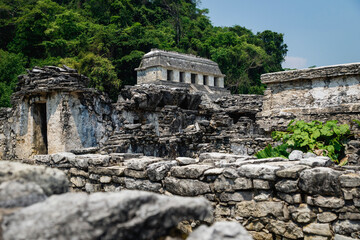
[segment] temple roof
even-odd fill
[[[224,76],[221,72],[217,63],[208,59],[199,57],[194,55],[177,53],[178,52],[173,52],[156,49],[152,49],[150,52],[144,55],[141,62],[139,67],[134,70],[138,71],[145,70],[149,68],[156,67],[163,67],[167,69],[175,69],[181,71],[188,72],[201,73],[205,75],[208,74],[220,77]]]

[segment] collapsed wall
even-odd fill
[[[261,110],[262,95],[235,95],[226,94],[215,100],[210,99],[207,94],[200,92],[191,92],[186,88],[152,84],[144,84],[126,88],[122,90],[117,103],[113,105],[112,119],[115,128],[114,132],[103,145],[102,151],[109,153],[117,152],[142,153],[149,156],[157,156],[174,158],[180,156],[197,156],[200,152],[213,151],[221,151],[252,155],[266,145],[267,139],[262,136],[255,122],[255,114]]]
[[[35,156],[36,162],[42,164],[62,169],[66,172],[70,181],[70,185],[74,191],[96,192],[101,191],[119,191],[125,189],[132,189],[155,192],[169,195],[192,196],[205,196],[212,204],[216,221],[228,220],[241,222],[256,240],[265,239],[318,239],[331,240],[335,235],[337,239],[347,239],[346,237],[360,238],[360,175],[358,167],[334,167],[332,161],[326,157],[319,157],[307,154],[293,161],[286,160],[282,158],[258,159],[251,156],[217,153],[203,153],[197,158],[180,157],[175,160],[163,158],[142,156],[138,154],[123,154],[115,153],[108,155],[77,155],[70,153],[59,153],[59,154]]]

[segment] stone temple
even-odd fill
[[[137,72],[137,84],[146,83],[150,83],[160,81],[176,82],[200,85],[212,87],[224,88],[224,79],[225,75],[222,74],[219,68],[218,64],[208,59],[203,58],[188,54],[183,54],[155,49],[152,49],[150,52],[144,55],[139,67],[135,69]]]
[[[36,67],[19,77],[17,88],[11,99],[13,108],[0,108],[0,239],[162,239],[177,226],[189,235],[188,240],[209,239],[252,239],[235,237],[247,233],[237,224],[242,223],[254,240],[267,239],[360,239],[360,128],[353,120],[360,120],[360,63],[348,64],[266,74],[260,78],[268,86],[264,95],[231,95],[224,87],[224,80],[217,64],[209,60],[193,56],[158,50],[153,50],[145,55],[137,71],[139,83],[135,86],[126,86],[120,91],[117,102],[112,103],[105,94],[87,87],[89,79],[71,68],[50,66]],[[292,119],[309,121],[314,120],[324,121],[331,119],[350,125],[353,134],[347,143],[345,152],[348,164],[340,167],[327,157],[294,150],[287,159],[279,158],[257,159],[254,154],[273,141],[269,134],[274,130],[283,130]],[[210,227],[191,229],[204,222],[211,224],[214,220],[218,222]],[[29,162],[40,166],[25,165],[16,161]],[[224,220],[238,223],[217,223]],[[140,193],[126,189],[148,191]],[[74,192],[51,197],[68,191]],[[39,219],[39,223],[34,224],[34,219]]]

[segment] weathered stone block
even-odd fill
[[[298,185],[297,187],[298,181],[292,180],[281,180],[275,184],[275,187],[277,191],[287,193],[291,193],[298,192],[299,190]]]
[[[339,180],[342,187],[359,187],[360,185],[360,175],[355,173],[347,173],[349,174],[344,174],[340,176],[339,175]]]
[[[334,232],[338,234],[346,235],[351,236],[351,234],[356,232],[360,231],[360,221],[344,220],[346,221],[337,221],[333,226]]]
[[[76,187],[84,187],[86,182],[84,178],[80,177],[71,177],[70,180],[70,182],[74,184]]]
[[[339,179],[338,179],[341,174],[341,172],[328,168],[320,167],[312,169],[308,169],[301,172],[299,181],[299,185],[300,189],[307,193],[312,194],[316,194],[334,196],[341,196],[342,194],[340,186]]]
[[[234,185],[231,187],[235,190],[241,190],[252,189],[253,187],[252,181],[251,179],[239,177],[234,180]]]
[[[135,170],[145,170],[147,166],[153,163],[158,162],[164,160],[160,158],[150,157],[142,157],[140,158],[126,160],[125,159],[124,164],[127,168]]]
[[[340,208],[344,206],[345,205],[345,201],[341,198],[331,197],[322,197],[324,196],[313,197],[313,198],[309,196],[307,198],[307,202],[308,204],[322,207],[327,208]]]
[[[171,192],[171,193],[183,196],[196,196],[202,194],[211,192],[211,190],[209,184],[197,180],[183,179],[178,179],[171,177],[166,177],[164,181],[164,185],[167,191]]]
[[[240,192],[236,192],[232,193],[224,192],[220,194],[220,201],[224,202],[228,202],[232,201],[235,202],[248,201],[252,199],[253,197],[253,193],[251,192],[247,192],[244,191]]]
[[[303,238],[304,236],[302,229],[303,228],[298,227],[296,224],[291,221],[286,222],[272,219],[270,219],[269,223],[266,227],[269,231],[277,235],[283,236],[283,237],[291,239],[296,239]]]
[[[311,223],[303,228],[303,231],[306,233],[317,235],[326,236],[331,237],[332,235],[331,229],[329,224],[321,223]]]
[[[239,175],[251,178],[255,178],[259,179],[270,180],[274,181],[276,178],[275,172],[281,168],[279,166],[275,166],[264,164],[260,164],[256,165],[252,164],[248,164],[239,167],[238,170]]]
[[[296,222],[301,223],[308,223],[313,220],[316,216],[314,212],[305,204],[300,204],[300,206],[296,208],[296,207],[293,206],[289,207],[289,210],[291,214],[292,219]]]
[[[109,176],[101,176],[99,180],[101,183],[110,183],[111,181],[111,177]]]
[[[257,217],[257,218],[269,216],[279,217],[283,217],[285,216],[284,211],[286,207],[285,206],[282,202],[278,202],[268,201],[261,202],[249,201],[246,200],[236,204],[235,214],[236,216],[245,217]]]
[[[299,175],[303,170],[311,168],[309,166],[299,165],[294,165],[296,166],[287,167],[289,168],[282,169],[276,172],[276,176],[283,178],[288,178],[295,179],[299,178]]]
[[[94,167],[89,167],[89,172],[101,175],[119,176],[123,176],[124,174],[125,167],[119,166],[101,167],[98,166]]]
[[[161,161],[163,162],[158,162],[148,165],[147,170],[147,174],[150,180],[153,181],[159,181],[164,179],[165,178],[172,167],[177,165],[177,162],[175,161]]]
[[[196,179],[203,175],[203,173],[207,170],[211,168],[211,166],[207,165],[194,165],[196,164],[192,165],[180,166],[172,167],[170,172],[172,177],[185,178]]]
[[[176,159],[177,163],[181,166],[192,164],[195,164],[199,162],[199,160],[194,158],[182,157],[177,157]]]
[[[293,150],[290,154],[288,158],[288,159],[292,161],[295,160],[299,160],[303,158],[304,157],[304,153],[301,151],[297,150]]]
[[[128,189],[134,189],[138,190],[155,192],[159,192],[162,187],[163,186],[159,183],[155,183],[148,180],[142,180],[130,178],[124,178],[125,187]]]
[[[337,215],[331,212],[325,212],[317,214],[317,220],[322,223],[326,223],[331,222],[337,219]]]
[[[300,160],[300,164],[306,165],[312,167],[328,167],[334,165],[334,163],[330,158],[326,157],[318,156],[319,157],[315,157],[305,158]]]
[[[69,171],[69,174],[77,176],[81,176],[82,177],[87,178],[89,177],[89,173],[85,171],[75,168],[71,168]]]
[[[147,176],[147,172],[145,171],[140,171],[127,168],[124,171],[124,176],[129,177],[140,179],[145,179],[149,176]]]
[[[270,185],[269,181],[262,180],[258,179],[254,179],[253,182],[253,188],[256,189],[262,189],[267,190],[271,188]]]

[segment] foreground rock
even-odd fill
[[[229,240],[252,240],[252,237],[250,236],[242,225],[236,222],[216,222],[216,223],[209,227],[208,227],[204,225],[201,226],[192,233],[190,235],[187,239],[188,240],[214,240],[218,239]]]
[[[17,162],[4,161],[0,161],[0,184],[9,181],[22,181],[27,183],[32,182],[38,185],[48,197],[53,194],[58,194],[63,193],[68,191],[68,182],[67,177],[63,171],[43,166],[35,166],[21,163]],[[39,192],[38,188],[35,192]],[[2,186],[1,190],[5,189]]]
[[[170,197],[147,192],[131,191],[126,190],[116,193],[95,193],[89,195],[85,193],[69,193],[56,196],[52,196],[45,201],[22,209],[9,216],[5,216],[2,226],[4,239],[108,239],[155,239],[165,235],[180,222],[184,220],[212,220],[212,210],[209,202],[203,198]]]

